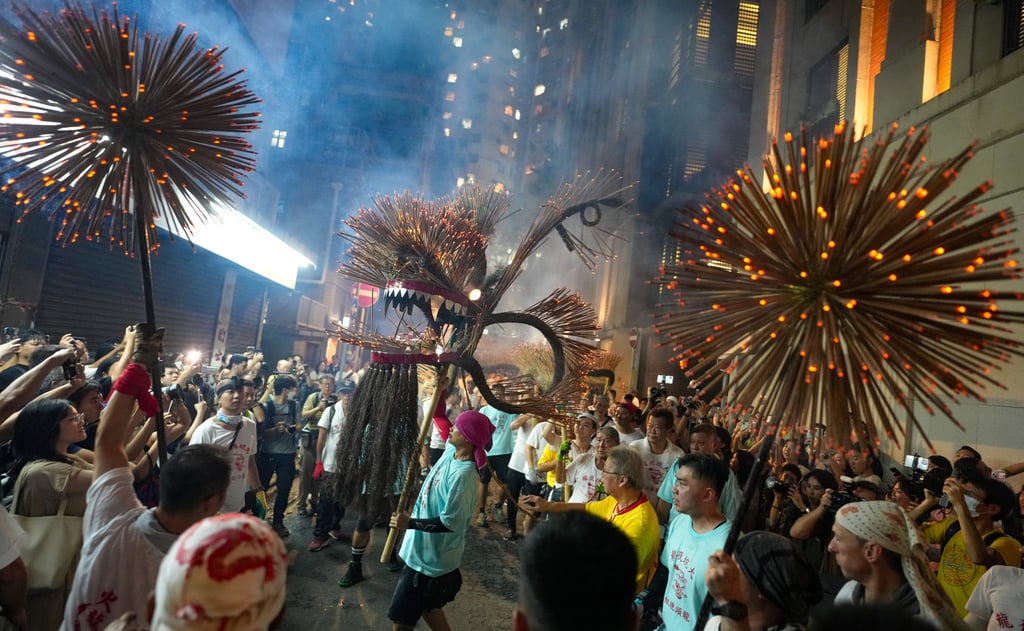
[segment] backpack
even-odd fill
[[[945,532],[941,546],[941,551],[943,552],[948,544],[958,531],[960,533],[961,527],[959,520],[956,520]],[[1008,537],[1010,536],[1001,531],[994,531],[983,537],[983,541],[986,547],[991,547],[994,542],[1003,537]]]

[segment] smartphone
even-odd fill
[[[16,327],[4,327],[3,332],[5,342],[9,341],[17,337],[18,331]]]
[[[911,469],[917,469],[923,471],[928,471],[929,462],[927,458],[914,455],[905,455],[904,467]]]
[[[62,366],[63,371],[63,375],[66,381],[71,381],[77,376],[78,372],[77,367],[77,363],[73,360],[69,360],[64,362]]]
[[[167,425],[172,425],[176,423],[179,407],[183,405],[180,399],[171,399],[166,412],[170,417],[167,421]]]

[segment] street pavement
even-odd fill
[[[344,590],[336,584],[347,569],[350,556],[350,536],[355,523],[355,514],[349,511],[342,523],[343,541],[331,541],[329,546],[318,552],[309,552],[308,545],[312,539],[313,519],[296,515],[294,497],[284,520],[292,534],[285,540],[292,557],[292,563],[288,574],[286,610],[283,629],[299,631],[380,631],[392,629],[386,613],[398,575],[387,571],[379,559],[387,534],[386,528],[375,528],[363,562],[365,581]],[[503,540],[504,525],[491,522],[489,528],[470,526],[461,571],[464,585],[454,601],[444,608],[451,629],[484,631],[510,629],[512,613],[517,597],[519,564],[518,553],[522,540],[511,542]],[[417,628],[427,628],[421,621]]]

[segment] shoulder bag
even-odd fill
[[[83,538],[83,517],[65,516],[67,495],[63,493],[57,514],[53,516],[27,517],[17,514],[22,482],[26,478],[24,469],[15,484],[11,515],[28,536],[21,550],[21,557],[26,565],[29,590],[62,588],[76,556],[81,549]],[[31,462],[26,468],[31,467]]]

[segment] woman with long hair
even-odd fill
[[[15,469],[17,478],[11,512],[26,517],[44,517],[57,515],[62,501],[66,500],[65,516],[83,516],[86,508],[86,493],[92,481],[92,465],[78,456],[68,453],[68,446],[86,439],[84,416],[73,406],[64,399],[40,399],[30,403],[19,413],[14,429],[13,442],[17,458]],[[29,593],[26,608],[33,629],[43,630],[58,629],[63,615],[64,603],[76,563],[73,563],[65,587],[51,590],[37,590]]]

